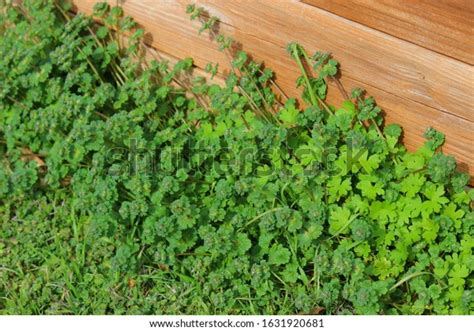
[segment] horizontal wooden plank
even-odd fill
[[[353,86],[362,86],[375,96],[387,115],[387,121],[400,123],[405,128],[405,142],[408,148],[413,150],[422,144],[422,132],[431,125],[448,135],[445,151],[456,156],[462,168],[474,173],[471,144],[474,133],[471,90],[467,87],[472,86],[473,72],[471,66],[370,29],[355,28],[347,22],[323,11],[301,3],[291,2],[274,2],[262,0],[257,2],[245,1],[234,2],[216,1],[197,1],[221,19],[220,29],[242,43],[243,49],[249,52],[256,60],[262,60],[277,73],[277,82],[287,95],[296,96],[301,93],[295,87],[295,80],[299,74],[296,66],[285,51],[286,44],[291,41],[298,41],[309,50],[331,50],[335,58],[341,61],[343,82],[348,90]],[[209,39],[208,35],[197,36],[198,23],[190,21],[185,12],[186,1],[180,0],[176,1],[128,0],[123,4],[125,12],[135,18],[147,32],[147,42],[157,49],[178,58],[192,56],[197,66],[202,68],[209,62],[219,62],[223,71],[228,70],[227,59]],[[95,0],[83,0],[75,2],[79,10],[91,12]],[[328,97],[330,102],[341,102],[335,92]]]
[[[446,0],[442,1],[424,0],[382,0],[302,0],[302,2],[321,8],[337,15],[389,34],[470,64],[474,64],[474,0]]]

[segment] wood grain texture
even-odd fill
[[[296,66],[284,49],[290,41],[297,41],[309,51],[330,51],[341,64],[343,85],[349,90],[354,86],[361,86],[374,96],[385,112],[387,122],[396,122],[404,127],[404,137],[407,147],[412,150],[420,146],[423,140],[422,134],[429,125],[447,134],[447,142],[444,148],[445,152],[456,156],[462,169],[474,174],[473,153],[474,124],[472,88],[474,84],[474,72],[472,66],[424,48],[349,21],[322,10],[297,1],[243,0],[238,1],[208,0],[195,2],[221,19],[220,30],[241,42],[243,49],[275,71],[277,82],[287,95],[297,96],[301,93],[295,87],[295,80],[299,74]],[[202,68],[209,62],[219,62],[224,73],[230,69],[226,56],[217,50],[217,46],[211,42],[206,34],[198,36],[197,31],[199,23],[190,21],[184,11],[189,0],[127,0],[123,4],[126,14],[133,16],[145,30],[147,43],[157,49],[177,58],[192,56],[197,66]],[[90,13],[96,0],[76,0],[77,9]],[[328,101],[337,105],[342,99],[333,86]]]
[[[384,32],[401,39],[406,40],[421,46],[470,64],[474,64],[474,1],[470,0],[407,0],[403,1],[397,0],[302,0],[302,2],[312,5],[353,21]]]

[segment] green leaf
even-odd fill
[[[374,154],[369,157],[368,154],[368,150],[367,150],[360,156],[359,161],[365,171],[369,174],[371,174],[374,170],[378,168],[381,161],[381,156],[377,154]]]
[[[397,124],[390,124],[384,127],[384,134],[387,136],[394,137],[398,139],[401,136],[402,130],[401,126]]]
[[[423,209],[422,214],[427,218],[432,212],[438,213],[440,210],[442,205],[450,201],[444,196],[444,187],[441,185],[437,185],[432,183],[428,183],[425,188],[424,193],[428,200],[423,202]]]
[[[244,254],[252,247],[252,243],[251,241],[246,234],[242,233],[238,233],[236,237],[236,249],[239,255],[243,255]]]
[[[449,277],[456,278],[465,278],[469,276],[470,272],[468,267],[464,265],[462,265],[456,264],[449,272]]]
[[[103,39],[108,35],[109,31],[107,27],[103,26],[102,26],[98,28],[96,32],[96,35],[99,39]]]
[[[435,221],[428,219],[424,218],[422,222],[423,230],[423,238],[428,242],[433,242],[436,238],[439,230],[439,226]]]
[[[345,207],[335,207],[333,211],[331,212],[329,222],[329,232],[331,235],[342,234],[346,234],[350,231],[348,226],[353,218],[351,214],[350,210]]]
[[[423,156],[415,154],[406,154],[404,158],[404,163],[408,169],[413,170],[419,170],[423,168],[425,163],[425,160]]]
[[[446,206],[442,214],[448,217],[452,220],[454,221],[454,225],[456,229],[460,228],[462,224],[461,219],[464,215],[465,213],[462,209],[457,209],[457,207],[455,203],[449,203],[447,207]]]
[[[268,259],[269,264],[278,265],[280,265],[288,263],[290,258],[291,253],[290,252],[287,248],[285,248],[280,244],[274,244],[270,249],[268,255],[269,253],[269,261]]]
[[[360,178],[365,178],[359,182],[356,186],[357,188],[361,190],[362,195],[372,200],[376,198],[377,195],[381,195],[384,194],[383,184],[379,182],[373,183],[374,179],[375,178],[367,177],[362,177]]]
[[[286,265],[284,270],[282,272],[282,277],[285,282],[289,283],[293,283],[297,282],[298,278],[298,264],[293,262]]]
[[[349,178],[342,180],[342,178],[338,176],[336,176],[331,179],[328,183],[329,201],[331,203],[337,201],[342,197],[346,195],[350,192],[352,188],[351,181]]]
[[[303,223],[302,222],[301,217],[299,213],[294,212],[288,222],[288,231],[293,232],[295,232],[301,228]]]
[[[401,183],[400,187],[400,191],[406,193],[407,198],[408,197],[414,197],[420,190],[424,183],[425,183],[426,179],[423,175],[419,174],[410,174],[409,176],[404,179]]]
[[[433,181],[438,183],[447,184],[451,175],[453,175],[456,168],[456,162],[453,156],[448,156],[438,153],[429,160],[428,165],[428,172]]]
[[[294,100],[291,99],[287,101],[287,102],[284,109],[279,112],[279,118],[285,125],[290,127],[296,125],[300,111],[296,109]]]

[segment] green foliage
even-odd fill
[[[171,66],[165,61],[145,61],[142,34],[120,8],[97,4],[93,14],[103,21],[101,27],[84,15],[70,16],[57,2],[23,1],[21,6],[10,6],[0,14],[0,125],[0,312],[7,314],[284,314],[309,313],[322,306],[327,314],[466,314],[472,312],[473,190],[465,189],[469,177],[456,171],[454,159],[439,152],[445,136],[430,128],[426,145],[410,154],[399,141],[403,130],[397,125],[382,126],[381,112],[374,100],[358,89],[338,108],[326,104],[327,80],[336,78],[338,63],[327,54],[317,53],[311,57],[296,43],[287,48],[303,74],[297,83],[304,87],[302,98],[309,106],[301,109],[293,98],[282,103],[274,91],[273,73],[242,52],[232,53],[231,70],[223,86],[189,76],[194,62],[188,57]],[[230,52],[233,40],[216,32],[217,18],[207,16],[201,8],[191,5],[186,11],[202,24],[201,31],[211,34],[224,52]],[[206,67],[212,76],[220,74],[217,64]],[[126,32],[132,37],[125,46],[119,34]]]

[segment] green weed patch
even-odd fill
[[[467,314],[472,312],[473,231],[472,190],[465,189],[470,176],[457,172],[454,157],[442,154],[443,134],[428,128],[425,145],[412,154],[401,144],[402,127],[384,124],[381,109],[362,90],[354,90],[342,105],[334,106],[326,104],[327,81],[336,77],[339,64],[326,53],[308,54],[299,44],[289,44],[288,51],[301,75],[297,82],[306,106],[279,93],[271,70],[251,60],[245,52],[233,52],[233,40],[215,30],[218,18],[207,16],[200,7],[188,6],[190,17],[203,23],[200,32],[212,34],[219,48],[228,55],[232,66],[223,86],[191,75],[193,59],[184,59],[172,65],[161,59],[150,60],[150,52],[142,42],[144,32],[118,7],[97,4],[94,14],[101,24],[81,14],[70,15],[68,6],[52,1],[24,1],[19,6],[6,5],[0,16],[0,310],[4,314],[277,314],[315,313],[338,314]],[[212,76],[218,73],[217,63],[205,67]]]

